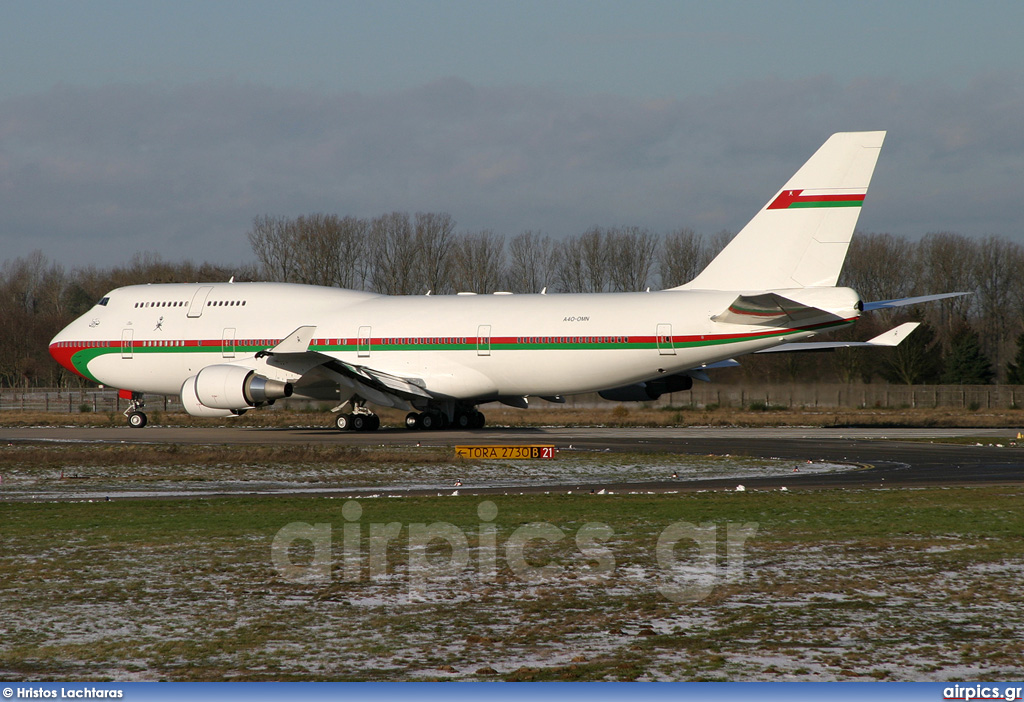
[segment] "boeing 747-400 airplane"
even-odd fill
[[[334,402],[338,429],[375,430],[381,422],[367,405],[408,409],[407,425],[414,428],[482,427],[485,419],[476,406],[493,400],[525,409],[530,395],[557,402],[569,394],[597,392],[609,400],[652,400],[664,393],[686,390],[711,367],[734,364],[744,354],[848,346],[892,346],[917,326],[907,323],[867,342],[806,341],[856,321],[863,311],[946,297],[941,295],[864,304],[854,289],[835,287],[884,138],[884,131],[834,134],[693,281],[676,288],[652,292],[581,294],[527,294],[390,296],[335,288],[276,283],[163,284],[130,286],[113,290],[51,340],[50,352],[59,363],[85,378],[118,389],[129,402],[129,426],[144,427],[143,394],[177,395],[190,415],[227,418],[290,396]]]

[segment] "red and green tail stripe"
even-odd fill
[[[852,207],[861,207],[865,198],[865,194],[842,194],[804,195],[804,190],[786,190],[781,192],[773,202],[768,205],[767,209],[793,209],[816,208]]]

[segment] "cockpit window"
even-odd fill
[[[97,305],[102,306],[106,306],[109,300],[109,297],[103,297],[97,304]]]

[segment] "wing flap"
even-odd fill
[[[421,379],[399,376],[367,367],[348,363],[340,360],[332,359],[324,366],[342,375],[354,379],[379,391],[392,392],[401,396],[408,396],[431,399],[433,395],[426,390]]]

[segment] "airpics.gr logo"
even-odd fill
[[[958,684],[953,686],[944,688],[943,699],[948,700],[992,700],[996,699],[1005,700],[1020,700],[1023,688],[1019,686],[1009,686],[1005,687],[976,685],[972,686],[962,686]]]
[[[420,598],[433,586],[457,580],[486,583],[498,580],[502,561],[514,578],[527,583],[552,582],[564,577],[579,581],[613,584],[617,565],[613,527],[601,522],[588,522],[571,531],[545,521],[519,525],[503,540],[499,539],[498,508],[493,501],[482,501],[476,510],[481,524],[463,529],[449,522],[417,523],[361,523],[363,507],[357,500],[348,500],[341,510],[346,523],[338,531],[328,523],[291,522],[277,531],[271,546],[271,561],[280,578],[293,583],[327,583],[338,577],[344,581],[385,581],[400,574],[388,556],[401,552],[410,597]],[[759,525],[753,522],[718,525],[706,522],[699,525],[680,520],[665,526],[647,547],[653,549],[656,566],[651,583],[661,595],[674,602],[697,602],[710,595],[718,584],[738,581],[742,578],[745,543],[757,533]],[[537,548],[562,543],[571,538],[576,548],[573,553],[550,556],[543,563],[536,557]],[[340,566],[335,568],[335,531],[341,532]],[[293,559],[293,549],[304,549],[308,557]]]

